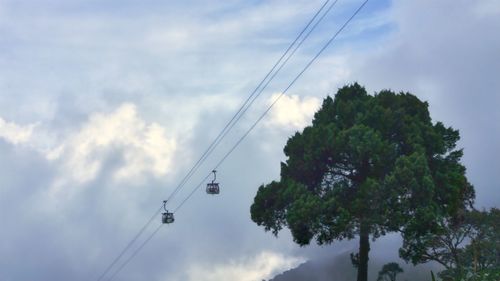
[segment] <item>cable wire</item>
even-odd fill
[[[319,51],[306,65],[295,77],[290,83],[271,104],[261,115],[245,133],[233,146],[215,166],[212,170],[216,170],[227,158],[240,144],[267,114],[272,108],[281,98],[296,82],[303,74],[317,59],[325,50],[337,37],[345,28],[352,20],[363,8],[369,0],[365,0],[351,16],[338,30],[327,42]],[[195,187],[189,195],[175,208],[176,213],[202,185],[200,184]]]
[[[244,103],[233,117],[226,125],[209,147],[203,154],[193,167],[183,179],[179,185],[171,194],[168,198],[172,199],[197,169],[219,143],[221,139],[227,135],[227,133],[241,117],[248,108],[244,109],[245,105],[250,101],[260,87],[299,39],[311,24],[324,8],[330,0],[327,0],[316,13],[306,26],[288,48]],[[321,54],[347,25],[359,12],[369,0],[366,0],[317,54],[304,68],[256,121],[226,154],[218,163],[213,170],[217,169],[256,126],[277,102]],[[146,224],[141,228],[139,232],[126,246],[98,279],[100,281],[142,234],[160,212],[162,207],[160,207]],[[162,223],[141,245],[113,274],[108,280],[112,280],[135,256],[156,234],[161,229]],[[337,2],[338,0],[333,3],[299,44],[297,48],[294,49],[292,53],[282,64],[266,83],[265,88],[281,69],[323,18]],[[173,212],[177,212],[201,186],[211,174],[211,172],[192,191]],[[264,88],[262,88],[258,95],[262,92]],[[255,97],[250,104],[251,105],[255,99]]]
[[[258,96],[260,95],[270,82],[283,67],[309,36],[314,30],[317,26],[330,11],[334,7],[338,0],[336,0],[326,11],[303,38],[296,46],[290,55],[285,59],[277,70],[260,90],[258,93],[250,103],[248,107],[243,110],[243,115],[253,103]],[[209,173],[190,193],[178,206],[174,211],[174,213],[178,211],[183,204],[199,189],[208,177],[210,175]],[[237,118],[236,122],[231,125],[229,129],[226,133],[227,134],[231,128],[235,125],[238,120],[243,116],[241,115]],[[234,146],[229,153],[225,155],[223,159],[225,160],[230,153],[236,148]],[[216,165],[215,171],[219,167],[222,161]],[[241,139],[236,143],[238,144],[243,140]],[[243,138],[249,133],[248,131]],[[217,144],[220,143],[221,138]],[[262,115],[259,119],[263,118]],[[253,124],[255,125],[251,127],[253,127],[257,124]],[[274,101],[273,106],[275,102]]]
[[[219,145],[222,140],[231,130],[247,111],[252,105],[255,101],[262,93],[269,84],[279,72],[286,64],[300,47],[314,30],[335,5],[339,0],[335,0],[333,4],[329,6],[327,10],[313,26],[309,31],[294,48],[285,60],[281,62],[281,64],[277,70],[273,74],[268,81],[264,84],[253,98],[248,103],[242,111],[240,107],[240,109],[241,113],[235,120],[232,124],[227,124],[226,126],[227,130],[223,131],[216,140],[214,140],[215,145],[211,146],[206,150],[210,153]]]
[[[174,190],[167,199],[167,201],[171,200],[182,188],[185,184],[197,170],[205,160],[213,151],[234,126],[238,122],[262,91],[283,67],[291,56],[282,63],[283,59],[289,52],[310,26],[325,7],[331,0],[327,0],[323,4],[297,36],[261,81],[244,102],[233,116],[214,140],[197,161],[180,183]],[[281,63],[283,64],[275,71],[276,67]],[[316,23],[311,30],[313,30],[317,25]],[[304,40],[302,40],[299,45],[300,46]],[[296,47],[292,54],[295,53]],[[331,8],[331,5],[328,10],[328,12]],[[310,34],[310,31],[305,38]],[[263,83],[267,80],[266,84]],[[324,16],[320,19],[321,21]],[[259,89],[261,89],[259,93]]]
[[[302,39],[298,45],[296,44],[303,35],[330,1],[331,0],[326,0],[306,25],[296,37],[277,61],[237,111],[210,145],[174,190],[168,197],[167,202],[172,199],[177,194],[205,160],[219,144],[222,140],[246,112],[263,90],[283,67],[286,63],[317,25],[317,22],[306,36]],[[99,277],[96,281],[101,281],[104,277],[123,256],[143,233],[161,211],[162,206],[154,214],[110,264]],[[284,62],[283,60],[295,45],[298,46],[293,51]],[[281,62],[281,66],[276,71],[276,69]],[[318,20],[321,21],[325,14]],[[332,6],[330,6],[327,12],[332,8]]]
[[[161,211],[161,206],[154,214],[140,230],[126,246],[119,254],[111,263],[99,277],[97,280],[99,281],[103,279],[103,278],[111,269],[121,258],[125,253],[135,242],[142,234],[150,224],[156,217]]]
[[[160,224],[155,230],[155,231],[151,233],[149,237],[140,245],[124,263],[114,272],[108,280],[109,281],[113,280],[116,275],[136,256],[144,247],[157,233],[161,228],[163,225],[164,224]]]

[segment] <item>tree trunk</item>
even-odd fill
[[[478,259],[476,243],[475,239],[472,239],[471,245],[472,245],[474,261],[473,260],[473,265],[474,273],[477,273],[478,271]]]
[[[360,227],[359,260],[357,277],[357,281],[368,281],[368,262],[369,258],[368,256],[370,248],[369,239],[369,227],[363,224],[362,223]]]

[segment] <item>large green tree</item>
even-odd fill
[[[283,150],[288,159],[281,166],[281,179],[268,184],[260,186],[251,207],[252,220],[277,235],[284,226],[289,228],[296,243],[307,246],[313,239],[319,244],[329,244],[336,240],[359,238],[359,252],[352,257],[358,271],[357,281],[367,281],[370,238],[374,239],[389,232],[398,231],[410,232],[417,236],[431,233],[435,228],[437,219],[454,213],[474,196],[473,189],[465,177],[465,168],[459,163],[463,151],[456,149],[459,132],[438,122],[433,123],[429,114],[427,103],[408,93],[395,94],[387,89],[371,96],[358,83],[340,88],[334,98],[327,97],[314,117],[312,124],[290,138]]]

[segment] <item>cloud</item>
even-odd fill
[[[284,127],[288,129],[300,129],[308,125],[314,114],[319,108],[321,104],[320,99],[315,97],[304,97],[302,98],[297,95],[283,95],[277,103],[273,107],[270,113],[269,120],[265,123],[269,126],[280,127]],[[270,105],[279,95],[278,93],[271,96],[268,102]]]
[[[156,123],[147,123],[138,116],[135,105],[128,103],[120,106],[114,111],[108,114],[98,113],[93,114],[80,130],[63,140],[61,144],[46,154],[48,160],[60,162],[62,166],[64,181],[72,181],[78,183],[85,183],[95,179],[113,152],[118,154],[119,162],[113,172],[113,178],[118,181],[134,180],[149,174],[157,177],[167,175],[171,170],[174,156],[177,146],[175,140],[167,137],[165,128]]]
[[[8,122],[1,118],[0,119],[0,138],[2,138],[8,142],[16,145],[25,143],[29,142],[31,138],[33,133],[33,129],[34,129],[36,125],[32,124],[25,126],[19,125],[12,122]]]
[[[189,275],[189,280],[198,281],[214,281],[227,280],[250,281],[258,281],[271,278],[276,274],[297,266],[305,261],[303,258],[293,257],[288,257],[278,253],[270,252],[262,252],[256,256],[243,258],[244,259],[233,260],[226,264],[203,266],[197,265],[190,270]]]

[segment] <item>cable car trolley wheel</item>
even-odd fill
[[[207,183],[206,192],[208,194],[215,195],[220,193],[219,183],[217,183],[215,182],[216,178],[216,170],[213,170],[212,173],[214,174],[214,178],[211,183]]]

